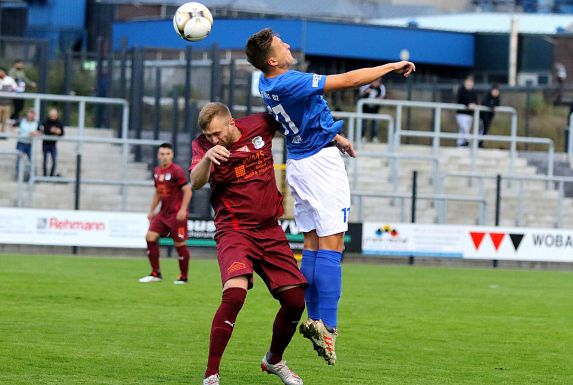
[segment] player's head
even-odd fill
[[[0,67],[0,79],[5,77],[6,75],[6,69],[2,67]]]
[[[214,102],[204,106],[199,113],[198,124],[208,141],[214,145],[221,145],[228,148],[240,138],[241,133],[235,125],[235,122],[228,108],[224,103]]]
[[[290,51],[290,46],[285,42],[268,27],[254,34],[249,39],[245,47],[245,51],[248,61],[255,67],[265,73],[270,73],[275,67],[283,68],[287,68],[295,61]]]
[[[170,166],[173,160],[174,155],[173,146],[169,143],[162,143],[159,147],[157,153],[157,157],[159,161],[160,166],[165,167],[166,167]]]

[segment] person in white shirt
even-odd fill
[[[33,136],[38,136],[42,134],[39,130],[39,123],[36,117],[35,109],[31,109],[27,111],[26,117],[22,119],[19,123],[17,130],[18,134],[18,139],[16,147],[17,151],[26,155],[27,155],[29,161],[31,158],[31,141]],[[20,164],[21,156],[19,156],[16,163],[16,176],[18,176]]]
[[[12,99],[4,98],[0,98],[0,134],[1,134],[7,131],[9,126],[8,123],[10,117],[10,113],[12,101]],[[16,92],[17,85],[13,78],[8,76],[5,68],[0,67],[0,91],[5,92]]]

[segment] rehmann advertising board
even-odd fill
[[[488,259],[526,261],[573,262],[573,231],[569,230],[533,228],[494,227],[414,224],[372,222],[363,223],[362,246],[363,253],[367,255],[435,257],[442,257],[472,259]]]
[[[113,212],[6,208],[0,208],[0,244],[18,244],[64,246],[101,247],[134,248],[146,248],[145,237],[149,224],[146,214]],[[188,220],[188,231],[189,237],[187,244],[192,247],[215,247],[214,235],[215,227],[213,220],[209,218]],[[303,249],[303,235],[298,229],[294,220],[280,219],[279,224],[285,232],[293,251],[298,252]],[[361,231],[361,224],[350,224],[345,239],[347,251],[360,251]],[[160,245],[171,245],[173,241],[169,238],[164,238],[160,240]]]

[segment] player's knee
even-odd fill
[[[297,286],[279,293],[277,295],[282,307],[291,315],[300,317],[304,311],[305,307],[304,290],[301,286]]]
[[[152,232],[148,232],[146,235],[146,241],[149,242],[157,242],[159,235],[156,233]]]
[[[227,289],[223,291],[222,298],[222,303],[226,305],[231,307],[237,314],[242,307],[245,301],[247,290],[241,288],[233,287]]]

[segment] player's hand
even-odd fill
[[[396,67],[396,68],[393,72],[400,74],[402,74],[405,78],[409,77],[411,73],[416,71],[416,69],[414,63],[407,61],[403,61],[395,63]]]
[[[182,222],[185,221],[186,217],[186,211],[183,209],[182,209],[178,211],[176,215],[176,219],[178,222]]]
[[[217,145],[212,148],[206,152],[205,157],[215,164],[215,165],[219,165],[223,162],[226,162],[230,156],[230,151],[226,148],[225,147],[220,145]]]
[[[352,142],[340,135],[337,135],[335,138],[336,145],[341,152],[347,154],[352,157],[356,157],[356,153],[353,147]]]
[[[147,216],[148,220],[151,222],[153,219],[155,215],[155,213],[151,211],[150,211]]]

